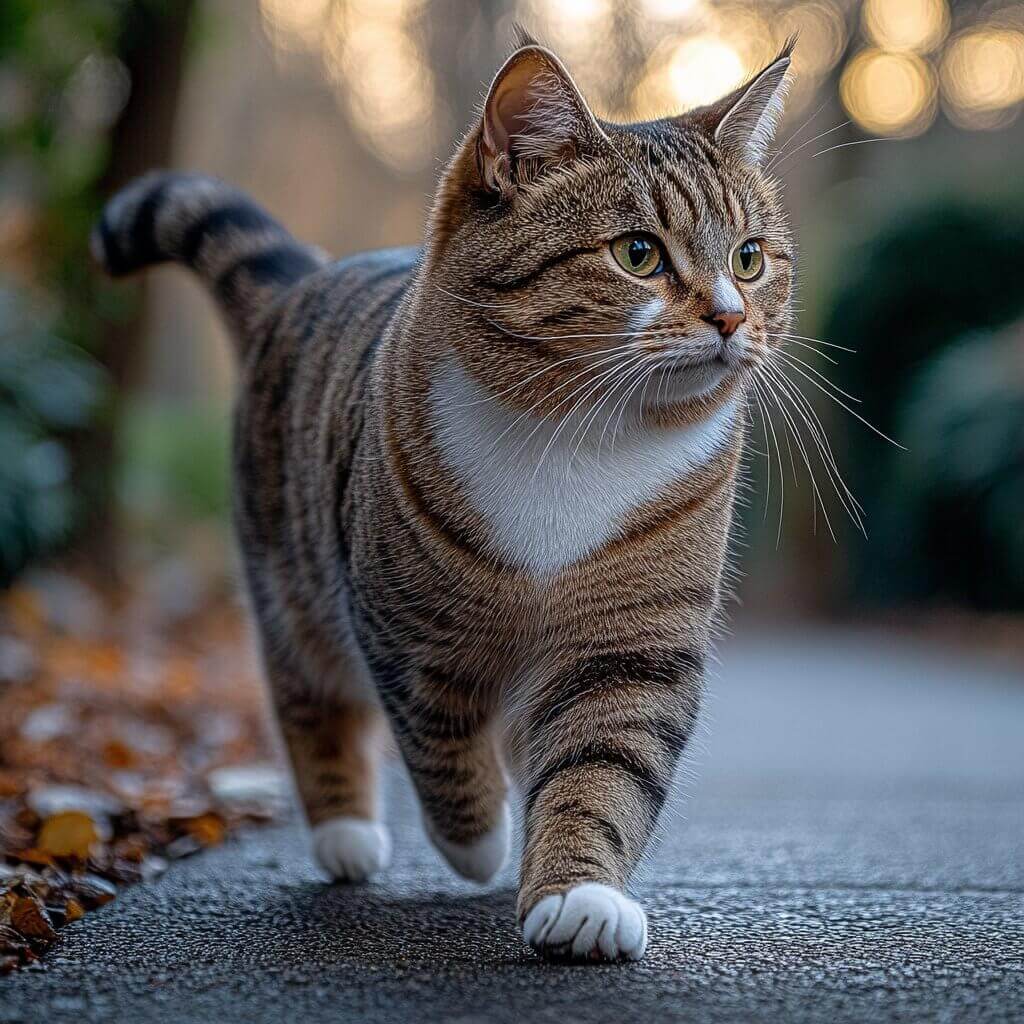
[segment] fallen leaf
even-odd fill
[[[11,911],[11,922],[15,929],[28,938],[50,941],[57,937],[51,920],[39,898],[31,895],[16,895]]]
[[[52,866],[54,862],[52,855],[45,851],[35,847],[26,847],[12,852],[11,856],[20,861],[41,866]]]
[[[216,815],[208,813],[189,820],[185,823],[186,831],[205,847],[219,844],[224,840],[226,830],[223,820]]]
[[[100,834],[96,824],[90,816],[80,811],[66,811],[47,818],[43,823],[37,842],[37,848],[54,857],[69,857],[82,861],[87,860],[92,849],[100,841]]]
[[[117,892],[116,887],[105,879],[95,875],[74,876],[68,885],[85,909],[90,910],[104,905],[116,898]]]
[[[126,769],[134,767],[138,760],[136,752],[129,746],[120,740],[114,739],[107,742],[103,748],[102,755],[105,761],[112,769]]]

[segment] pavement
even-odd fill
[[[264,829],[172,868],[161,880],[126,891],[116,902],[66,930],[44,966],[0,980],[0,1023],[157,1022],[484,1022],[819,1022],[1024,1022],[1024,681],[1019,666],[865,632],[754,632],[740,628],[711,679],[703,728],[665,818],[660,846],[633,886],[650,913],[650,947],[645,961],[637,965],[563,966],[543,964],[521,945],[513,926],[514,868],[485,891],[451,878],[421,837],[405,783],[396,771],[389,793],[396,840],[395,863],[383,882],[360,888],[328,887],[310,864],[299,826]]]

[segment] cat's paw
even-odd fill
[[[390,860],[391,846],[389,833],[383,825],[369,820],[345,817],[338,817],[317,824],[312,831],[313,851],[318,864],[336,881],[361,882],[387,867]]]
[[[641,906],[612,887],[600,883],[590,882],[578,885],[565,892],[545,896],[527,914],[523,926],[523,939],[543,956],[554,959],[593,960],[640,960],[645,952],[647,941],[647,918]]]
[[[440,836],[429,819],[425,819],[426,831],[432,843],[456,873],[462,877],[481,884],[490,881],[501,869],[507,860],[510,846],[511,825],[508,804],[504,803],[494,828],[478,839],[469,844],[457,844]]]

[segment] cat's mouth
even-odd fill
[[[714,353],[699,359],[691,357],[678,360],[669,365],[664,375],[664,385],[656,391],[658,400],[673,403],[697,398],[713,390],[731,373],[735,371],[736,365],[729,360],[724,353]]]

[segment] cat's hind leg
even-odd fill
[[[433,845],[457,874],[480,884],[489,881],[507,861],[511,832],[505,775],[498,756],[492,705],[480,696],[472,682],[435,667],[409,672],[390,679],[382,690],[395,736],[421,803],[425,829]]]
[[[386,741],[387,729],[384,715],[358,674],[360,667],[344,658],[344,669],[328,687],[312,687],[299,681],[293,672],[271,667],[269,674],[272,695],[281,733],[290,759],[297,789],[312,833],[313,853],[319,865],[333,880],[363,882],[389,865],[391,846],[388,830],[380,821],[378,767]]]

